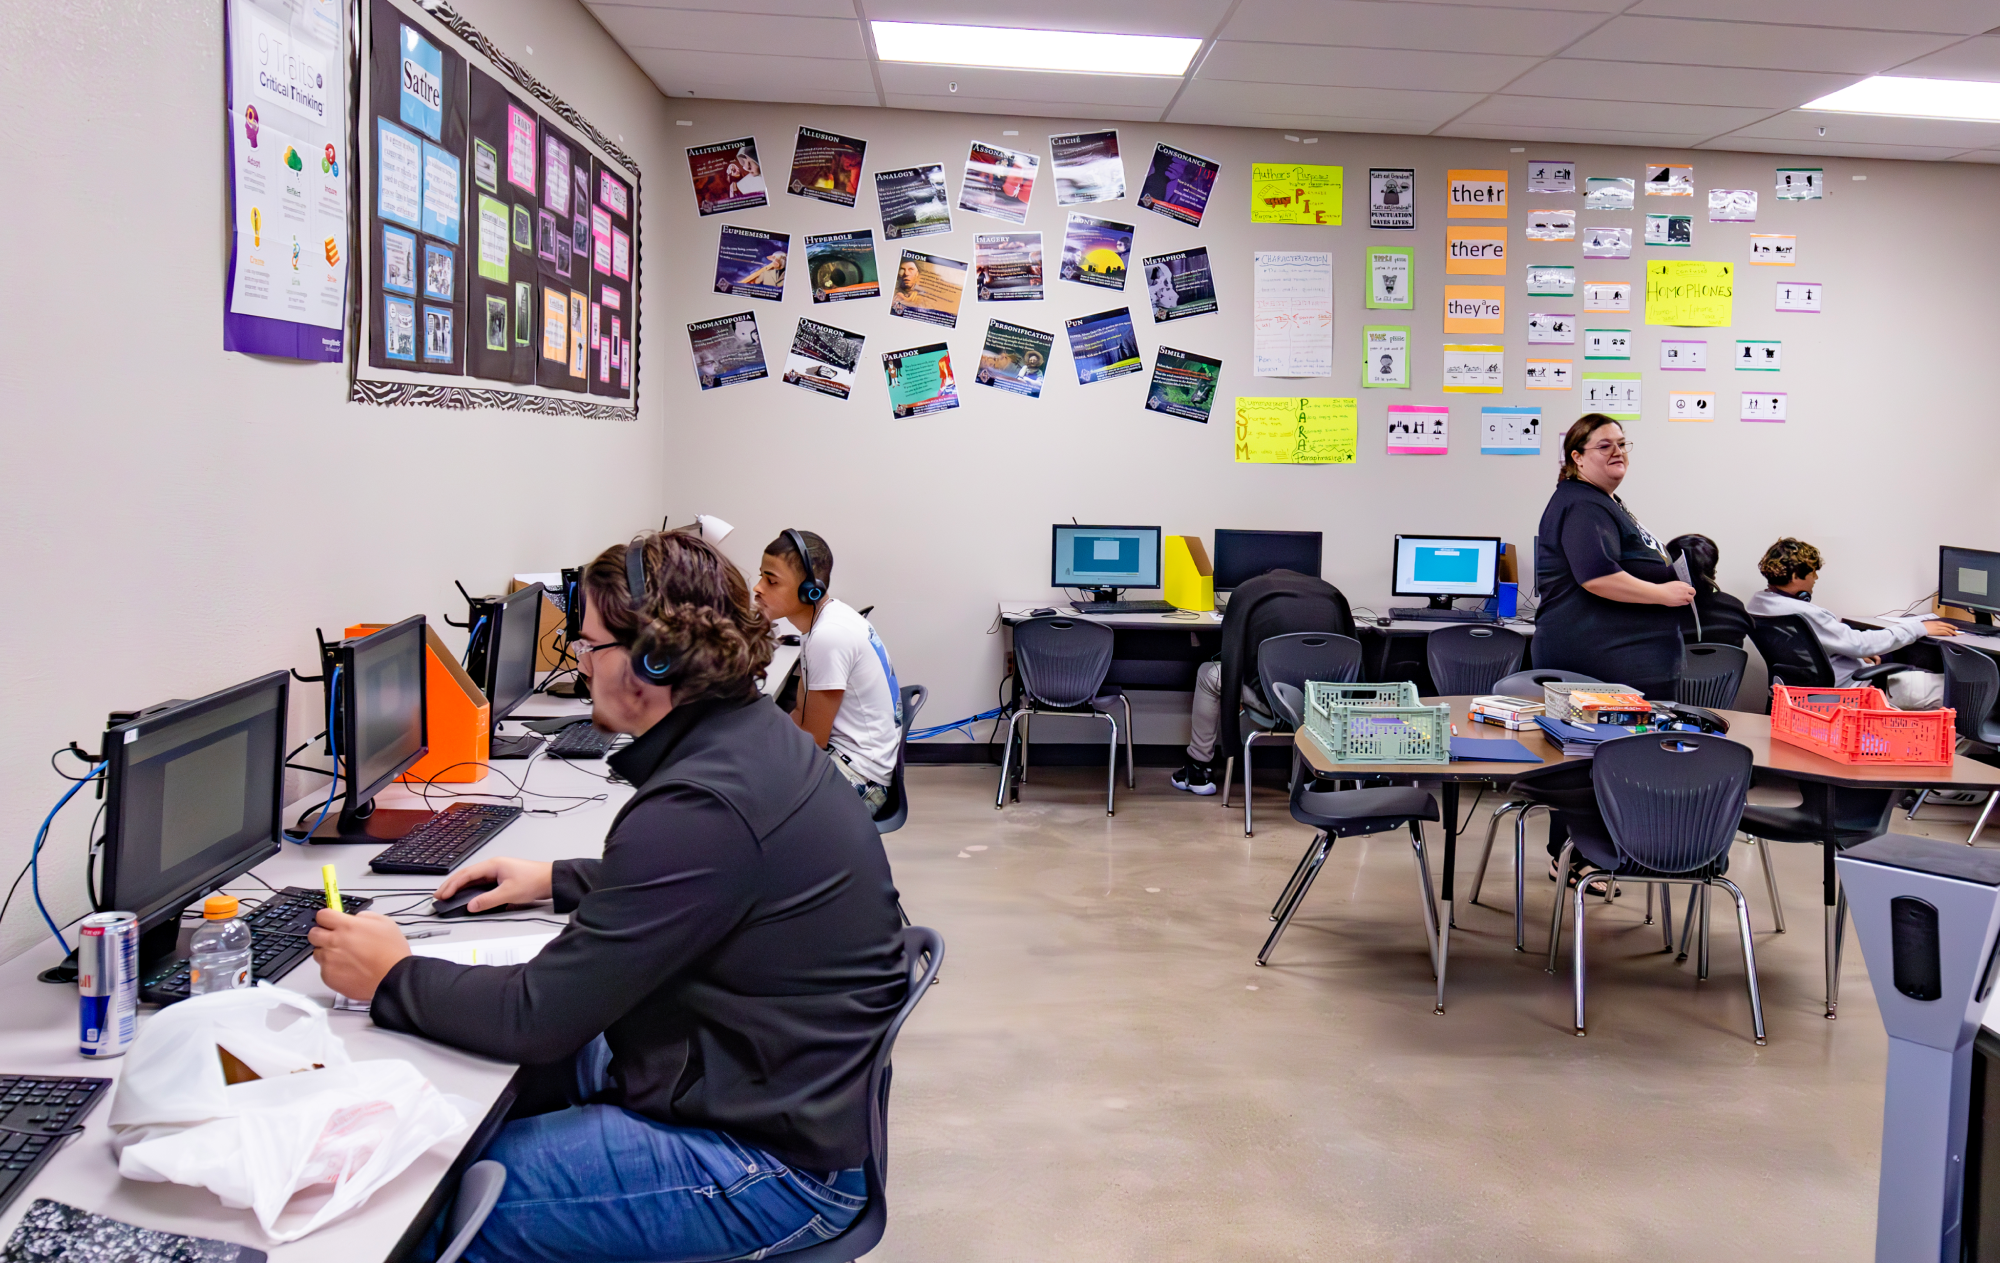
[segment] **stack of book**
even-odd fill
[[[1543,703],[1526,699],[1496,695],[1475,697],[1468,707],[1468,716],[1474,722],[1493,724],[1511,731],[1522,731],[1535,727],[1535,720],[1546,712]]]
[[[1643,725],[1651,717],[1651,706],[1640,694],[1619,690],[1574,690],[1569,695],[1570,721],[1579,724]]]
[[[1544,715],[1534,721],[1546,736],[1560,747],[1563,755],[1571,757],[1593,757],[1597,746],[1607,741],[1644,732],[1644,728],[1607,723],[1574,724]]]

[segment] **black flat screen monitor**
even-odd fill
[[[332,695],[332,730],[339,737],[335,752],[346,780],[340,817],[326,820],[313,832],[312,841],[380,842],[397,840],[432,813],[425,811],[378,811],[372,800],[427,753],[427,675],[425,618],[419,614],[366,635],[326,645],[324,666]]]
[[[2000,553],[1953,546],[1941,546],[1940,551],[1939,599],[1941,604],[1972,610],[1980,622],[1990,622],[1993,615],[2000,612]]]
[[[142,931],[177,926],[179,915],[190,903],[280,851],[289,675],[275,672],[192,701],[174,703],[108,729],[104,739],[106,790],[101,907],[135,914]]]
[[[531,696],[534,690],[544,586],[538,581],[509,594],[497,603],[488,632],[488,644],[485,658],[486,678],[480,682],[490,704],[492,722],[496,725]]]
[[[1279,569],[1292,571],[1315,578],[1321,577],[1323,536],[1321,532],[1244,530],[1218,528],[1214,535],[1213,580],[1216,593],[1231,591],[1252,579]]]
[[[1158,526],[1111,526],[1060,524],[1053,526],[1051,587],[1074,587],[1099,590],[1154,589],[1162,587],[1162,529]]]

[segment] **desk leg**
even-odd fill
[[[1445,1010],[1445,993],[1450,934],[1454,924],[1454,884],[1458,821],[1459,784],[1449,781],[1442,785],[1442,809],[1444,829],[1443,867],[1440,889],[1443,914],[1439,917],[1438,950],[1436,964],[1437,993],[1434,1013],[1442,1015]]]
[[[1836,1020],[1840,962],[1839,958],[1840,916],[1843,910],[1839,902],[1839,885],[1835,859],[1838,849],[1830,842],[1822,842],[1823,862],[1824,944],[1826,981],[1825,1019]]]

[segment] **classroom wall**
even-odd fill
[[[903,680],[931,686],[926,725],[991,709],[1004,664],[994,605],[1002,597],[1047,598],[1051,522],[1151,523],[1207,538],[1216,526],[1326,531],[1325,575],[1358,606],[1387,607],[1392,534],[1456,531],[1530,541],[1555,476],[1557,436],[1578,413],[1580,395],[1522,389],[1529,312],[1581,309],[1581,302],[1525,297],[1524,263],[1575,263],[1580,280],[1643,280],[1646,255],[1747,262],[1750,231],[1797,234],[1798,266],[1741,268],[1732,329],[1672,330],[1596,315],[1584,323],[1633,327],[1637,369],[1647,397],[1625,499],[1657,535],[1704,531],[1721,545],[1723,586],[1745,597],[1761,586],[1754,561],[1780,533],[1809,538],[1829,557],[1818,600],[1852,616],[1901,609],[1934,589],[1939,542],[2000,548],[1994,493],[2000,437],[1984,378],[2000,259],[1978,247],[2000,191],[1995,167],[1520,142],[1328,134],[1306,147],[1274,131],[1119,122],[1129,199],[1077,210],[1137,224],[1134,257],[1205,244],[1217,273],[1220,313],[1154,327],[1137,276],[1122,295],[1054,279],[1065,217],[1047,180],[1047,136],[1110,121],[708,102],[668,100],[680,146],[755,135],[773,192],[770,207],[700,218],[684,162],[650,183],[654,226],[667,226],[683,259],[653,317],[676,325],[648,379],[669,397],[668,504],[676,519],[715,513],[740,527],[725,547],[747,567],[782,526],[820,530],[836,553],[835,594],[873,613]],[[899,247],[884,244],[872,190],[848,210],[782,192],[798,125],[868,139],[867,171],[941,161],[955,201],[972,138],[1041,153],[1044,164],[1025,227],[1044,232],[1047,300],[979,304],[969,291],[949,342],[963,400],[957,411],[906,421],[891,418],[879,353],[934,341],[939,329],[890,316],[886,297],[813,307],[802,266],[794,266],[781,304],[713,293],[713,258],[721,222],[790,231],[799,263],[805,234],[873,226],[883,273],[892,274]],[[1504,396],[1441,393],[1441,345],[1482,339],[1442,333],[1446,169],[1507,168],[1513,176]],[[1642,176],[1645,162],[1692,162],[1695,198],[1640,197],[1634,212],[1580,214],[1579,225],[1630,224],[1639,238],[1647,210],[1686,210],[1695,215],[1693,248],[1585,262],[1577,244],[1524,241],[1528,210],[1582,206],[1582,197],[1526,194],[1528,158],[1576,158],[1580,175]],[[1286,381],[1251,376],[1251,259],[1257,249],[1331,250],[1336,271],[1334,376]],[[1359,396],[1359,458],[1347,467],[1235,465],[1230,412],[1235,395]],[[1345,166],[1344,227],[1250,225],[1249,165],[1259,160]],[[866,334],[859,390],[848,402],[819,398],[777,379],[800,315]],[[698,390],[681,323],[754,309],[773,370],[765,381]],[[1131,302],[1149,373],[1078,387],[1062,333],[1062,320]],[[1221,161],[1221,176],[1202,228],[1186,227],[1134,205],[1148,158],[1160,140]],[[971,381],[990,316],[1055,332],[1057,346],[1042,399],[1022,399]],[[1221,357],[1224,373],[1214,420],[1204,426],[1143,409],[1154,349],[1162,344]],[[1784,340],[1781,374],[1657,371],[1660,336],[1704,338],[1719,364],[1738,337]],[[1475,431],[1481,404],[1539,405],[1551,432],[1541,458],[1481,456]],[[1384,409],[1391,403],[1451,405],[1451,454],[1441,457],[1386,456]],[[1418,305],[1410,312],[1363,311],[1365,245],[1415,247]],[[1360,390],[1361,327],[1373,323],[1412,326],[1412,390]],[[1373,233],[1366,227],[1369,166],[1418,169],[1418,231]],[[953,233],[909,242],[917,250],[971,260],[973,234],[1006,228],[999,221],[955,210]],[[1756,225],[1707,223],[1707,188],[1755,188],[1762,196]],[[1777,203],[1774,168],[1823,164],[1829,182],[1822,202]],[[1668,388],[1715,390],[1723,420],[1689,425],[1664,421]],[[1737,422],[1737,393],[1744,388],[1789,391],[1791,419],[1783,425]],[[1825,282],[1823,315],[1776,314],[1772,287],[1779,278]],[[1141,742],[1185,739],[1177,701],[1138,733]]]
[[[646,307],[638,424],[346,404],[347,369],[255,358],[221,350],[227,233],[221,5],[212,0],[102,0],[80,7],[41,2],[0,5],[0,106],[7,128],[9,290],[0,402],[8,449],[0,468],[0,511],[13,597],[4,632],[8,720],[0,729],[0,878],[12,882],[40,822],[66,786],[48,770],[49,753],[73,739],[94,751],[108,711],[194,696],[279,667],[316,671],[313,629],[419,614],[463,616],[452,579],[477,592],[500,590],[513,572],[554,570],[658,519],[668,400],[649,367],[672,350],[673,313]],[[636,157],[650,198],[652,178],[679,160],[657,90],[574,0],[454,0],[463,13]],[[84,913],[83,841],[95,804],[81,794],[60,819],[44,854],[42,891],[59,923]],[[24,884],[0,928],[0,959],[46,938]],[[320,685],[293,685],[293,744],[324,727]],[[657,276],[671,266],[671,227],[646,207],[644,250]]]

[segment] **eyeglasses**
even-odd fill
[[[568,645],[569,651],[576,660],[579,669],[589,673],[588,656],[601,649],[617,647],[616,642],[602,642],[594,643],[581,640],[571,640]]]
[[[1629,440],[1609,441],[1589,445],[1582,450],[1605,454],[1616,453],[1622,454],[1633,448],[1636,440]]]

